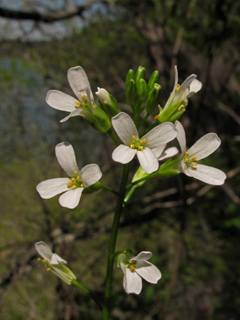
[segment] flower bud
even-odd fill
[[[130,80],[134,80],[135,82],[135,77],[136,79],[134,71],[131,69],[130,69],[127,74],[126,79],[126,83],[125,81],[126,85],[126,88]]]
[[[156,107],[157,107],[160,95],[161,90],[161,86],[159,84],[155,83],[152,90],[150,92],[148,96],[147,100],[145,104],[145,109],[146,109],[148,113],[152,113]]]
[[[139,66],[136,73],[136,82],[140,80],[140,79],[144,79],[145,73],[145,68],[144,68],[140,66]]]
[[[138,97],[137,87],[135,82],[132,78],[127,85],[126,95],[128,104],[132,105],[130,106],[135,106],[137,103],[139,98]]]
[[[136,84],[137,84],[137,90],[139,98],[140,101],[144,101],[146,99],[148,92],[148,86],[144,79],[139,79]]]
[[[119,107],[118,109],[118,104],[116,99],[103,88],[98,88],[98,90],[96,93],[96,94],[98,97],[100,103],[105,112],[111,116],[109,117],[112,117],[119,113],[120,111]]]
[[[150,79],[148,83],[148,91],[150,92],[153,88],[154,84],[159,82],[159,70],[158,72],[157,70],[153,72]]]

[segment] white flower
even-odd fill
[[[159,149],[162,154],[162,146],[176,137],[176,132],[172,123],[167,123],[167,122],[157,126],[142,137],[140,139],[135,125],[130,116],[125,113],[121,112],[112,118],[112,124],[116,132],[123,143],[114,150],[112,156],[113,160],[120,163],[125,164],[129,162],[137,155],[138,159],[143,170],[149,174],[153,172],[158,170],[159,167],[158,156],[160,156]]]
[[[47,244],[41,241],[36,243],[35,242],[35,247],[40,256],[44,259],[43,260],[39,258],[39,262],[40,261],[46,266],[48,271],[51,271],[65,282],[70,285],[72,280],[76,280],[76,277],[70,269],[63,265],[67,263],[67,262],[55,253],[53,253]]]
[[[73,97],[58,90],[51,90],[47,92],[46,102],[53,108],[58,110],[70,112],[71,113],[67,116],[59,122],[66,122],[70,117],[77,116],[82,116],[91,122],[94,122],[94,116],[93,118],[92,113],[94,106],[94,99],[88,79],[88,78],[83,68],[79,66],[77,66],[69,69],[67,75],[69,83],[71,87],[77,98],[73,98]]]
[[[126,261],[126,254],[119,263],[124,274],[123,282],[123,286],[127,294],[131,293],[138,294],[142,291],[142,278],[146,280],[147,282],[151,283],[156,284],[161,277],[161,273],[158,268],[146,260],[150,259],[152,257],[152,253],[147,251],[141,251],[138,255],[134,257],[133,255],[128,254],[128,261]]]
[[[220,146],[221,142],[220,138],[214,133],[209,133],[205,135],[196,142],[190,149],[186,150],[186,138],[184,129],[180,122],[176,120],[175,126],[178,132],[177,138],[182,152],[181,157],[181,164],[180,171],[184,173],[188,176],[193,177],[199,180],[212,185],[220,185],[224,184],[226,177],[225,173],[220,170],[213,167],[208,166],[199,164],[197,162],[213,153],[216,149]]]
[[[98,88],[100,87],[96,88],[99,90],[96,93],[97,96],[99,100],[103,103],[105,102],[111,104],[111,99],[110,99],[108,91],[103,88]]]
[[[95,183],[100,180],[102,174],[98,165],[96,164],[91,164],[87,165],[80,170],[77,165],[74,151],[72,145],[67,142],[62,142],[55,147],[56,156],[58,161],[60,165],[67,174],[72,179],[66,178],[59,178],[51,179],[44,181],[37,185],[37,190],[42,198],[47,199],[51,198],[58,194],[66,192],[60,196],[59,201],[60,205],[67,208],[71,209],[75,208],[78,204],[80,200],[81,195],[84,189]]]
[[[176,65],[174,69],[175,75],[175,79],[174,83],[173,90],[164,108],[165,110],[169,107],[179,102],[179,103],[183,103],[183,107],[180,106],[181,109],[185,108],[188,103],[189,98],[200,90],[202,86],[202,83],[195,78],[198,77],[194,74],[190,75],[182,84],[181,87],[178,83],[178,72],[177,67]]]

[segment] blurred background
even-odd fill
[[[123,272],[114,266],[113,299],[113,319],[157,320],[240,320],[240,257],[239,250],[240,228],[240,147],[240,53],[240,2],[232,0],[149,0],[89,1],[71,0],[0,0],[0,7],[0,138],[0,178],[2,182],[0,190],[0,320],[53,320],[102,319],[96,306],[78,289],[64,284],[37,261],[38,256],[34,248],[34,243],[41,240],[47,243],[66,260],[80,282],[91,290],[101,300],[103,293],[108,243],[116,197],[104,190],[82,197],[79,207],[73,210],[62,208],[58,202],[58,197],[43,201],[36,192],[36,185],[43,180],[65,176],[56,159],[54,149],[56,144],[68,140],[74,147],[80,167],[90,163],[98,163],[103,173],[102,182],[118,190],[122,166],[112,161],[111,156],[114,145],[108,135],[98,133],[79,117],[72,118],[62,125],[58,122],[68,114],[50,108],[45,102],[46,92],[51,89],[57,89],[72,95],[66,76],[70,67],[81,65],[87,73],[94,93],[99,86],[106,89],[118,100],[122,111],[128,110],[125,94],[125,78],[129,68],[145,67],[147,81],[154,70],[159,70],[162,93],[160,103],[163,107],[172,90],[174,65],[178,66],[180,85],[190,74],[195,73],[203,84],[202,90],[192,98],[181,121],[185,128],[189,147],[207,132],[216,132],[222,140],[221,147],[203,163],[222,169],[228,176],[225,185],[218,187],[209,186],[181,174],[168,180],[153,179],[136,190],[122,216],[117,245],[117,250],[131,249],[136,254],[143,250],[153,251],[152,262],[162,271],[162,278],[156,286],[144,282],[140,296],[126,294],[122,286]],[[138,166],[136,161],[132,167],[132,175]]]

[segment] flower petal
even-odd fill
[[[60,165],[67,174],[68,176],[73,177],[75,171],[79,172],[79,169],[76,162],[76,159],[74,150],[71,144],[67,142],[61,142],[63,143],[59,143],[55,148],[55,151],[57,159]]]
[[[51,259],[50,263],[53,265],[58,265],[60,263],[66,264],[68,262],[66,261],[60,257],[60,256],[55,253],[53,253]]]
[[[98,165],[96,164],[91,164],[87,165],[81,169],[80,173],[84,187],[87,187],[95,183],[101,179],[102,175],[102,173]]]
[[[138,261],[136,264],[136,271],[141,277],[147,281],[147,282],[156,284],[161,277],[161,273],[158,268],[149,262],[145,261]]]
[[[200,80],[194,79],[191,84],[189,90],[189,94],[188,92],[187,98],[189,98],[199,91],[202,87],[202,82],[198,81]]]
[[[90,97],[92,102],[94,100],[90,85],[88,78],[83,68],[79,66],[75,66],[77,67],[70,68],[68,71],[67,75],[69,83],[73,91],[80,101],[82,101],[81,94],[83,94],[86,96],[87,89],[89,89]]]
[[[158,161],[161,161],[167,158],[170,158],[176,155],[179,151],[176,147],[171,147],[167,149],[166,149],[158,159]]]
[[[182,84],[177,92],[177,94],[178,96],[184,93],[185,90],[189,87],[190,87],[191,84],[197,76],[194,74],[193,74],[189,76]]]
[[[189,157],[195,156],[196,154],[197,158],[197,162],[198,161],[206,157],[211,154],[220,146],[221,142],[220,138],[214,133],[208,133],[201,138],[188,150],[189,154]]]
[[[35,247],[40,256],[44,259],[48,260],[50,262],[51,259],[53,254],[51,250],[47,244],[41,241],[36,243],[35,242]]]
[[[176,65],[174,68],[174,73],[175,77],[173,91],[175,91],[178,83],[178,70]]]
[[[125,282],[125,288],[124,288],[127,293],[131,293],[138,294],[141,292],[142,288],[142,281],[141,277],[136,273],[138,272],[133,272],[128,268],[126,268],[126,272],[125,277],[126,277]]]
[[[115,149],[112,154],[112,159],[117,162],[124,164],[129,163],[134,157],[137,152],[137,150],[136,149],[132,149],[129,147],[122,144],[115,148]]]
[[[199,164],[194,168],[189,168],[188,172],[192,175],[191,176],[199,180],[211,185],[223,185],[225,181],[226,177],[226,174],[222,171],[216,168],[204,165]]]
[[[67,183],[71,181],[70,180],[69,178],[53,178],[55,179],[50,179],[43,181],[42,182],[38,184],[36,188],[38,192],[43,199],[48,199],[53,197],[59,194],[68,190]]]
[[[160,145],[159,147],[152,149],[151,148],[152,151],[155,155],[157,159],[159,159],[161,155],[162,155],[164,150],[166,146],[166,144],[162,144],[164,145]]]
[[[60,196],[59,201],[60,205],[63,207],[69,208],[70,209],[74,209],[79,203],[81,197],[82,191],[85,189],[83,188],[75,188],[77,189],[67,191],[67,192]]]
[[[58,90],[51,90],[47,92],[46,100],[47,104],[51,106],[53,108],[59,110],[71,112],[74,110],[75,110],[75,101],[77,101],[77,99],[72,97],[69,95],[62,92]]]
[[[159,125],[154,128],[141,138],[141,140],[144,139],[146,139],[146,147],[150,148],[151,149],[159,147],[160,145],[165,144],[170,141],[174,139],[177,135],[177,132],[173,124],[169,122],[165,122],[165,123]]]
[[[123,112],[121,112],[112,118],[112,124],[117,134],[121,140],[125,145],[129,145],[131,142],[133,135],[138,139],[138,132],[135,125],[133,121],[129,115]]]
[[[61,123],[65,122],[71,117],[78,116],[82,116],[82,109],[77,109],[73,111],[67,116],[61,120],[60,121]]]
[[[159,163],[154,153],[149,148],[145,148],[141,151],[137,151],[137,156],[139,161],[142,168],[146,173],[150,174],[158,170],[159,166]]]
[[[136,256],[131,258],[131,260],[137,261],[148,260],[152,257],[152,253],[147,251],[143,251],[141,252]]]
[[[186,136],[185,131],[182,125],[179,121],[176,121],[175,123],[175,127],[177,131],[177,139],[179,143],[181,150],[182,154],[185,154],[186,150]]]
[[[181,162],[181,164],[182,172],[186,175],[190,177],[192,177],[190,170],[189,166],[188,168],[185,162],[184,161],[183,159]]]

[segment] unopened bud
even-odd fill
[[[148,83],[148,91],[150,92],[153,88],[154,84],[159,82],[159,70],[158,72],[157,70],[153,72],[151,77]]]
[[[160,95],[161,90],[161,86],[159,84],[155,83],[152,90],[150,92],[148,96],[147,100],[145,104],[145,109],[146,109],[148,113],[152,113],[156,107],[157,107]]]

